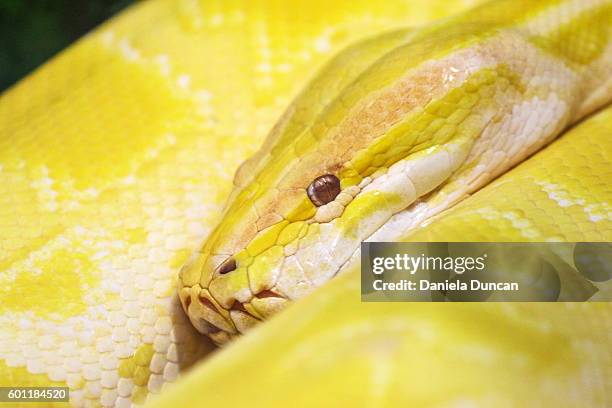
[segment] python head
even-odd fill
[[[471,24],[450,24],[414,32],[403,29],[360,42],[337,56],[311,81],[284,114],[258,152],[238,169],[233,190],[218,226],[180,272],[179,296],[194,326],[220,344],[278,311],[289,301],[303,297],[335,276],[357,258],[362,240],[394,240],[470,194],[550,141],[572,120],[568,107],[578,105],[569,85],[577,76],[565,68],[531,38],[515,30]]]

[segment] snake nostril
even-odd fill
[[[230,272],[236,269],[237,265],[235,260],[233,257],[229,257],[219,266],[217,270],[219,274],[225,274]]]

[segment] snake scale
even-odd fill
[[[610,1],[495,1],[467,10],[468,2],[433,0],[424,3],[406,0],[336,2],[263,0],[243,2],[153,0],[136,5],[78,42],[0,96],[0,270],[0,386],[69,386],[72,406],[141,406],[158,393],[151,406],[281,405],[290,400],[303,407],[341,401],[344,405],[489,406],[609,406],[611,308],[606,304],[411,305],[359,303],[355,245],[362,240],[611,241],[610,199],[612,110],[604,108],[611,95]],[[166,386],[213,349],[203,332],[221,344],[332,279],[329,283],[207,359],[166,391]],[[324,190],[307,188],[319,176],[328,176]],[[289,270],[290,259],[300,259],[301,276]]]

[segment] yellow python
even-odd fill
[[[329,280],[357,258],[361,240],[396,240],[476,191],[553,140],[562,131],[612,100],[612,44],[610,40],[612,1],[547,1],[527,2],[502,0],[487,3],[457,16],[420,29],[386,33],[353,46],[329,63],[287,110],[258,153],[237,171],[234,189],[220,223],[181,272],[180,298],[194,326],[220,343],[278,311],[288,299],[299,299]]]
[[[345,45],[351,47],[330,63],[342,65],[347,74],[323,78],[321,95],[331,99],[349,84],[341,82],[357,75],[384,50],[375,41],[385,41],[389,50],[428,31],[404,29],[461,11],[465,2],[431,0],[423,5],[413,1],[351,2],[306,1],[278,2],[271,0],[232,2],[155,0],[133,7],[63,53],[0,97],[0,190],[0,386],[54,385],[71,387],[71,406],[138,406],[161,391],[157,406],[286,403],[320,404],[334,400],[353,405],[413,404],[420,406],[467,403],[524,406],[526,398],[535,404],[606,406],[608,401],[610,309],[608,305],[368,305],[357,302],[357,275],[353,265],[347,265],[348,273],[202,364],[173,390],[164,386],[211,349],[205,338],[194,331],[176,299],[175,278],[179,268],[219,218],[236,166],[252,153],[296,93],[316,71]],[[610,240],[610,139],[612,112],[608,109],[564,134],[559,141],[417,230],[392,230],[400,240]],[[294,135],[320,115],[321,104],[305,104],[306,111],[286,114],[274,134]],[[582,43],[572,50],[591,53],[601,37],[560,36],[560,44]],[[243,183],[264,164],[261,153],[241,170]],[[573,2],[564,17],[595,3]],[[235,237],[246,226],[221,221]],[[487,15],[480,16],[495,25],[504,12]],[[604,85],[610,70],[592,79]],[[545,2],[543,12],[561,2]]]

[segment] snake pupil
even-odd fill
[[[327,174],[317,178],[308,186],[307,193],[311,201],[317,206],[322,206],[334,200],[340,192],[340,180],[335,175]]]
[[[221,274],[225,274],[230,272],[236,269],[236,261],[231,257],[227,259],[218,267],[218,272]]]

